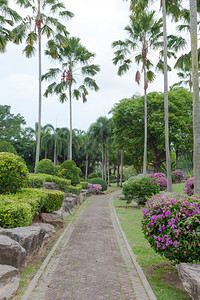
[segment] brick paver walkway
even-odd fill
[[[75,300],[122,299],[130,300],[135,299],[145,300],[149,298],[144,287],[132,262],[126,248],[121,239],[120,235],[117,231],[113,213],[110,205],[113,194],[111,195],[104,195],[92,197],[88,200],[80,214],[80,218],[74,223],[68,233],[63,239],[62,244],[56,254],[52,259],[49,264],[34,290],[27,299],[31,299],[58,300],[56,299]]]

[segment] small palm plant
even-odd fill
[[[68,98],[70,107],[70,139],[69,156],[69,160],[72,160],[72,98],[78,99],[82,97],[83,103],[87,102],[88,89],[91,89],[97,92],[99,88],[95,81],[92,77],[96,75],[100,70],[100,66],[90,63],[96,55],[88,51],[80,42],[79,38],[72,37],[67,39],[67,43],[63,44],[56,40],[50,40],[48,43],[48,48],[45,54],[54,59],[59,61],[60,65],[60,68],[53,68],[49,69],[47,73],[42,76],[42,80],[48,80],[50,81],[55,80],[47,88],[44,94],[45,98],[53,94],[59,95],[59,102],[64,103]],[[81,84],[78,83],[81,81]]]

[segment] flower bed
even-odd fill
[[[185,184],[185,188],[184,191],[188,196],[192,196],[194,193],[194,177],[192,177],[188,179],[187,180]]]
[[[159,184],[160,186],[160,190],[163,191],[167,189],[167,182],[166,175],[163,173],[153,173],[155,174],[150,174],[150,177],[156,179],[156,180]]]
[[[178,183],[182,182],[182,181],[184,177],[184,172],[179,169],[178,169],[173,172],[172,173],[172,179],[175,179],[173,181],[174,183]]]
[[[151,246],[155,251],[169,259],[179,263],[182,262],[198,262],[200,259],[200,198],[194,197],[190,197],[186,195],[180,195],[172,197],[162,195],[158,195],[149,199],[143,211],[142,229]]]
[[[94,188],[95,189],[97,194],[99,194],[101,192],[102,188],[102,187],[100,184],[96,184],[88,183],[88,188]]]

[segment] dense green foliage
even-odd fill
[[[100,177],[101,179],[101,173],[100,173],[92,172],[94,173],[91,173],[88,175],[88,179],[95,178],[96,178]]]
[[[64,199],[64,193],[59,191],[46,190],[36,189],[22,189],[21,191],[15,194],[5,195],[0,195],[0,226],[6,228],[11,228],[24,226],[28,226],[32,223],[33,217],[41,212],[50,212],[56,210],[60,208]]]
[[[40,173],[54,175],[55,171],[53,162],[49,159],[42,159],[37,165],[37,172]]]
[[[80,195],[80,194],[82,187],[83,186],[79,185],[73,186],[75,185],[71,186],[73,185],[67,187],[67,191],[73,194]]]
[[[20,157],[12,153],[6,152],[1,152],[0,155],[0,193],[4,194],[7,193],[14,193],[16,192],[27,185],[28,177],[28,170],[25,163],[23,161]]]
[[[12,145],[11,143],[4,141],[0,141],[0,152],[8,152],[13,153],[17,155],[17,151],[16,150]]]
[[[71,184],[71,181],[68,179],[64,179],[56,176],[44,174],[29,174],[28,186],[32,188],[43,188],[44,183],[47,182],[53,182],[57,184],[60,189],[60,190],[64,192],[68,190],[68,188]]]
[[[126,182],[123,186],[123,194],[125,195],[125,199],[127,199],[127,203],[129,203],[134,199],[138,201],[138,204],[144,204],[147,200],[147,199],[153,195],[157,194],[160,190],[160,186],[156,180],[156,179],[149,177],[143,177],[142,179],[138,179],[131,182]]]
[[[78,185],[76,184],[80,183],[80,179],[81,169],[77,167],[75,162],[71,160],[67,160],[61,164],[60,167],[60,171],[58,171],[58,176],[62,177],[66,179],[70,179],[72,185]]]
[[[82,187],[82,189],[88,189],[88,182],[81,181],[80,184]]]
[[[102,187],[102,191],[108,190],[107,189],[107,185],[106,181],[100,178],[91,178],[93,179],[89,179],[88,182],[94,184],[100,184]]]

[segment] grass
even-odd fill
[[[173,184],[172,187],[173,192],[179,193],[183,194],[184,193],[185,183],[180,183],[176,184]]]
[[[186,292],[180,289],[180,282],[177,271],[174,265],[168,260],[154,252],[145,238],[141,230],[141,225],[142,213],[141,209],[129,209],[119,208],[121,201],[115,199],[114,203],[121,225],[126,235],[130,245],[134,253],[137,257],[138,262],[142,268],[158,300],[182,300],[191,299]]]

